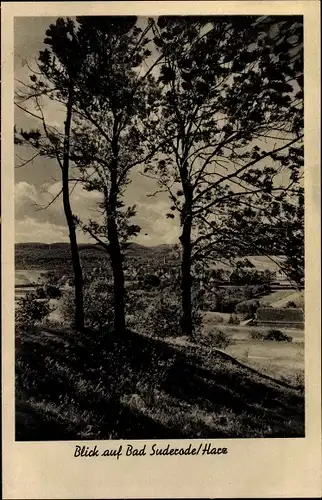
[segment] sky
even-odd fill
[[[54,203],[50,203],[60,191],[61,187],[60,177],[61,173],[56,161],[43,158],[36,158],[30,163],[19,167],[34,154],[32,150],[21,146],[16,148],[15,193],[16,242],[37,242],[48,243],[68,241],[68,233],[61,198],[57,199]],[[132,181],[125,191],[124,202],[128,206],[136,205],[137,213],[131,222],[140,226],[141,231],[135,241],[141,244],[152,246],[167,243],[177,243],[180,230],[177,217],[173,220],[166,217],[171,204],[166,193],[160,193],[155,196],[151,196],[158,188],[156,181],[143,177],[138,169],[132,173]],[[24,82],[29,82],[30,67],[36,68],[35,64],[40,50],[45,47],[43,43],[46,30],[51,23],[55,23],[56,18],[42,17],[30,18],[15,18],[15,67],[16,89]],[[71,195],[72,210],[84,223],[90,218],[97,219],[96,205],[100,200],[100,194],[93,192],[89,193],[83,190],[81,185],[77,185]],[[49,103],[45,107],[46,122],[61,128],[65,117],[64,108],[59,109],[57,103]],[[15,123],[18,129],[27,129],[40,127],[39,121],[15,107]],[[281,145],[281,139],[269,138],[255,140],[268,150]],[[79,243],[87,243],[93,241],[89,236],[80,231],[78,237]],[[275,180],[283,185],[286,181],[281,173]],[[146,19],[140,17],[139,24],[145,25]],[[234,165],[230,164],[227,168],[235,169]],[[267,159],[262,161],[263,167],[267,163]]]
[[[37,242],[48,243],[68,241],[68,234],[62,204],[60,197],[47,209],[41,208],[47,205],[60,190],[60,170],[55,161],[37,157],[33,162],[22,167],[17,168],[23,161],[32,157],[32,151],[25,147],[17,147],[16,152],[20,158],[16,157],[15,180],[15,228],[16,242]],[[152,197],[146,196],[156,191],[157,187],[155,181],[145,178],[138,172],[134,172],[125,196],[125,202],[130,205],[137,204],[137,214],[132,222],[141,226],[141,232],[135,240],[138,243],[150,246],[166,243],[176,243],[179,235],[178,223],[165,217],[170,205],[166,194],[162,193]],[[29,66],[34,67],[34,63],[38,56],[39,51],[44,48],[43,41],[46,30],[50,24],[55,22],[56,18],[40,17],[36,18],[15,18],[15,78],[24,82],[28,81]],[[72,211],[83,220],[89,217],[95,218],[95,210],[96,204],[99,199],[98,194],[85,192],[78,184],[71,195]],[[15,113],[15,122],[18,128],[26,129],[39,126],[35,120],[16,108]],[[46,118],[52,123],[59,120],[60,114],[56,107],[48,108]],[[79,243],[93,242],[90,238],[80,231],[78,235]]]

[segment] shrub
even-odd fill
[[[50,285],[46,286],[45,287],[45,292],[47,293],[47,297],[49,298],[56,299],[61,297],[61,293],[60,289],[56,286]]]
[[[253,330],[251,331],[250,331],[249,335],[252,340],[263,340],[264,336],[264,335],[261,331],[257,330]]]
[[[218,329],[214,329],[214,330],[210,332],[209,337],[210,335],[210,339],[211,345],[219,349],[226,349],[226,348],[234,343],[233,339],[228,335],[222,331]]]
[[[267,285],[250,285],[248,286],[232,286],[225,288],[215,289],[211,292],[207,291],[202,298],[202,303],[201,305],[203,310],[208,310],[213,312],[232,313],[236,312],[237,303],[246,302],[259,302],[253,298],[266,292],[267,294]]]
[[[47,297],[44,287],[37,287],[35,291],[35,293],[36,297],[40,299],[44,299],[47,298]]]
[[[299,372],[295,374],[294,379],[294,385],[299,388],[302,392],[304,392],[305,386],[305,378],[304,373],[299,373]]]
[[[84,306],[85,326],[94,330],[98,330],[104,327],[110,328],[112,325],[114,320],[113,301],[113,296],[111,288],[104,278],[95,278],[91,283],[84,287]],[[73,327],[74,321],[74,313],[75,309],[74,300],[74,289],[64,292],[61,301],[61,311],[64,321]]]
[[[235,325],[239,325],[240,323],[240,322],[236,314],[231,314],[228,321],[228,324]]]
[[[275,273],[268,270],[263,271],[259,271],[255,269],[251,269],[247,263],[243,263],[247,265],[245,266],[241,265],[240,266],[241,262],[232,272],[230,276],[230,282],[235,284],[242,285],[265,285],[269,286],[275,276]]]
[[[147,321],[151,333],[161,337],[170,336],[181,336],[180,320],[182,312],[181,309],[180,297],[175,293],[169,293],[169,291],[160,294],[153,303],[148,311],[149,317]],[[202,322],[202,318],[198,308],[195,305],[192,312],[192,317],[194,334],[198,334],[201,328]]]
[[[35,293],[29,293],[24,297],[20,298],[17,302],[15,313],[15,324],[18,331],[24,332],[29,330],[35,326],[43,323],[47,319],[49,315],[53,310],[49,303],[49,299],[39,300]]]
[[[228,313],[234,313],[237,305],[239,303],[239,299],[231,298],[225,298],[222,303],[221,306],[221,311],[219,312]]]
[[[289,301],[288,303],[287,301],[286,308],[297,308],[297,304],[293,301]]]
[[[271,329],[264,338],[264,340],[278,341],[283,342],[290,342],[294,339],[292,337],[285,334],[281,331],[277,329]]]
[[[236,309],[236,313],[241,314],[245,319],[254,317],[258,308],[259,308],[259,301],[255,300],[251,300],[247,301],[244,301],[237,304]]]
[[[148,333],[151,313],[153,312],[153,308],[155,297],[146,292],[142,290],[136,290],[130,289],[127,299],[126,310],[126,322],[128,327],[136,331]]]
[[[143,289],[150,290],[151,288],[155,288],[160,287],[161,282],[160,278],[156,275],[152,274],[149,274],[139,281],[141,281],[141,286]]]
[[[207,307],[203,307],[213,312],[230,313],[234,312],[236,306],[240,300],[238,297],[234,296],[234,292],[225,290],[223,291],[216,292],[210,297],[208,296],[205,300],[205,304],[207,304]]]
[[[171,336],[175,337],[181,335],[180,321],[181,313],[181,306],[180,297],[176,290],[168,288],[151,296],[151,292],[147,293],[141,291],[129,294],[127,305],[127,321],[128,327],[133,328],[135,331],[142,332],[159,337]],[[192,314],[194,332],[197,333],[201,330],[202,318],[195,302]]]
[[[271,293],[271,288],[269,284],[263,284],[259,285],[254,285],[252,288],[252,290],[253,298]]]

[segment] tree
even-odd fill
[[[160,17],[154,31],[154,43],[165,58],[160,70],[159,82],[162,89],[161,119],[152,126],[153,133],[166,140],[157,163],[151,163],[149,170],[156,176],[161,187],[168,191],[172,204],[168,217],[173,218],[178,214],[181,228],[181,254],[182,334],[193,335],[191,290],[192,284],[192,262],[211,258],[228,260],[239,254],[242,248],[246,251],[245,242],[236,243],[239,228],[243,226],[243,216],[248,220],[257,217],[262,219],[273,201],[281,205],[287,197],[297,195],[301,174],[303,151],[303,94],[301,87],[303,76],[301,45],[303,36],[301,19],[294,17],[228,17]],[[289,160],[293,150],[298,152],[298,160]],[[254,240],[249,233],[247,241]]]
[[[73,108],[75,104],[75,87],[82,58],[80,52],[75,49],[76,43],[74,27],[74,23],[70,20],[65,21],[59,18],[56,23],[47,30],[46,34],[53,38],[46,38],[45,43],[51,47],[40,52],[37,66],[37,70],[32,71],[29,84],[22,82],[22,88],[16,94],[16,106],[32,117],[40,121],[42,129],[32,129],[28,131],[21,130],[15,133],[15,144],[27,144],[36,152],[32,159],[39,156],[57,160],[61,171],[62,188],[58,195],[62,194],[64,211],[69,232],[70,245],[74,275],[75,301],[75,327],[79,330],[84,330],[83,285],[83,276],[77,242],[75,222],[70,201],[70,147],[73,113]],[[64,114],[59,130],[47,123],[44,110],[47,99],[63,104]],[[32,112],[28,107],[29,101],[33,102]],[[51,203],[56,200],[58,196],[53,199]]]
[[[80,173],[80,180],[86,190],[99,192],[102,198],[99,207],[102,216],[100,220],[90,220],[88,224],[78,220],[83,230],[87,233],[107,251],[110,258],[114,284],[114,326],[116,331],[121,332],[125,330],[125,293],[123,263],[124,255],[123,251],[129,240],[138,234],[140,227],[131,223],[131,218],[136,214],[135,206],[126,207],[123,198],[127,186],[131,181],[132,170],[145,160],[147,153],[145,146],[144,128],[142,124],[158,106],[158,93],[152,73],[153,63],[145,71],[146,61],[151,54],[147,46],[150,41],[148,35],[153,21],[149,21],[144,29],[137,27],[137,17],[83,17],[76,19],[79,25],[78,34],[79,42],[89,47],[83,61],[82,83],[79,87],[77,101],[79,111],[77,119],[78,126],[74,136],[74,149],[72,158]]]
[[[45,92],[49,99],[63,103],[67,100],[70,112],[64,126],[69,126],[68,145],[68,159],[77,169],[72,181],[81,182],[86,190],[99,192],[103,198],[99,204],[100,217],[87,223],[80,220],[76,213],[72,218],[73,228],[77,224],[106,250],[110,258],[114,282],[114,324],[117,331],[121,332],[125,329],[123,254],[124,245],[139,232],[140,228],[129,221],[135,214],[135,207],[124,207],[123,195],[131,179],[131,171],[145,159],[144,126],[152,112],[158,105],[158,93],[152,73],[154,63],[145,70],[146,60],[151,54],[147,46],[150,42],[148,34],[154,21],[149,19],[144,29],[137,27],[137,18],[133,16],[100,17],[78,17],[75,23],[70,20],[58,19],[55,25],[50,25],[45,42],[51,49],[41,52],[41,72],[55,84],[50,93],[47,85]],[[46,155],[54,145],[59,161],[63,146],[59,132],[53,133],[51,129],[46,135],[47,143],[39,145],[38,132],[33,139]],[[68,79],[53,80],[52,74],[58,57],[59,75],[68,73],[70,60],[74,60],[72,88]],[[44,93],[44,81],[33,75],[33,93]],[[67,168],[63,168],[63,188],[70,180]],[[72,91],[72,101],[67,99]]]
[[[245,244],[248,248],[252,248],[271,259],[286,276],[292,284],[301,289],[303,288],[305,279],[304,260],[304,192],[303,187],[299,187],[297,195],[290,198],[283,198],[282,203],[278,203],[274,200],[270,205],[266,207],[265,216],[265,220],[261,217],[253,217],[252,220],[244,221],[244,227],[240,235],[244,238]],[[252,238],[248,237],[252,233]]]

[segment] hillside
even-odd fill
[[[68,243],[55,243],[51,244],[29,243],[19,243],[15,245],[15,264],[17,269],[43,269],[47,270],[60,269],[63,271],[67,271],[71,269],[71,257],[70,248]],[[128,260],[146,261],[153,259],[162,260],[164,256],[171,257],[173,245],[162,245],[154,247],[148,247],[134,243],[131,243],[125,251]],[[79,244],[80,256],[84,267],[96,265],[108,264],[109,259],[107,253],[97,244]]]
[[[175,345],[164,339],[153,339],[128,330],[124,336],[86,333],[83,337],[68,329],[43,329],[16,337],[17,352],[16,363],[16,440],[113,439],[225,438],[270,437],[304,437],[304,400],[302,387],[290,387],[241,364],[223,352],[191,344]]]
[[[36,243],[17,243],[15,246],[15,264],[17,269],[42,269],[47,270],[60,269],[65,272],[71,269],[71,256],[69,243],[54,243],[50,244]],[[128,263],[133,260],[139,263],[146,264],[155,262],[162,263],[164,262],[177,264],[176,245],[166,244],[150,247],[134,243],[130,243],[125,251]],[[101,265],[105,263],[108,266],[109,259],[107,253],[97,244],[79,244],[81,259],[84,267]],[[279,267],[271,261],[267,256],[246,256],[258,270],[270,269],[276,271]],[[229,267],[221,264],[214,267]],[[277,258],[273,258],[281,261],[281,257]]]

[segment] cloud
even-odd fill
[[[16,236],[17,241],[36,241],[43,242],[68,241],[65,216],[60,198],[47,208],[42,210],[59,192],[61,186],[61,182],[47,182],[51,178],[59,179],[60,169],[54,160],[37,157],[31,164],[16,170],[15,202]],[[125,201],[127,205],[137,205],[137,214],[132,222],[141,226],[142,230],[135,241],[149,245],[176,242],[178,235],[178,221],[165,218],[170,206],[166,193],[162,193],[150,198],[148,194],[156,191],[158,187],[155,181],[142,176],[138,172],[134,172],[131,177],[132,183],[126,188]],[[35,67],[34,60],[44,47],[43,42],[48,24],[55,22],[55,18],[38,17],[34,18],[15,18],[15,75],[19,80],[28,82],[30,71],[27,65]],[[95,209],[99,196],[96,192],[87,193],[78,184],[73,193],[71,199],[73,212],[85,221],[89,218],[97,219],[98,215]],[[46,120],[50,125],[60,127],[64,120],[64,113],[57,103],[51,103],[46,100],[44,112]],[[19,128],[26,128],[39,127],[39,121],[15,108],[15,122]],[[16,149],[22,158],[27,158],[31,155],[29,149],[21,146]],[[79,241],[90,241],[80,232]],[[142,27],[146,22],[146,18],[141,18]],[[23,59],[28,60],[28,65],[24,64]],[[155,58],[157,54],[152,54],[151,59]]]
[[[177,220],[171,220],[166,217],[169,207],[169,203],[162,201],[150,201],[150,203],[139,203],[137,208],[138,210],[135,221],[142,229],[136,240],[139,243],[153,246],[154,245],[169,243],[176,243],[179,235],[179,225]]]
[[[57,225],[50,222],[37,221],[36,219],[27,216],[21,220],[16,220],[15,227],[15,232],[16,242],[38,242],[42,243],[57,242],[63,242],[68,240],[68,233],[66,227]]]
[[[61,197],[45,208],[59,193],[61,188],[60,182],[51,183],[44,183],[39,187],[24,181],[15,183],[15,192],[16,242],[43,242],[47,243],[54,242],[68,241],[68,235]],[[174,243],[178,241],[179,229],[178,221],[167,219],[166,214],[169,209],[169,202],[165,194],[150,198],[147,193],[151,192],[148,183],[142,183],[140,176],[136,176],[126,193],[125,202],[131,205],[137,203],[137,215],[133,218],[133,222],[141,227],[141,232],[134,241],[151,246],[166,243]],[[97,203],[100,199],[100,194],[96,192],[87,192],[78,184],[71,195],[72,211],[79,216],[83,222],[87,222],[90,217],[96,220],[99,216],[97,210]],[[91,242],[91,239],[79,231],[78,236],[79,242]]]

